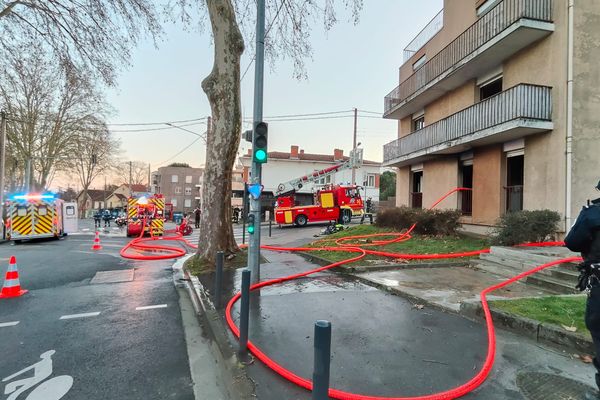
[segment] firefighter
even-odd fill
[[[102,215],[100,209],[98,209],[94,211],[93,217],[95,225],[95,228],[99,228],[101,227],[101,223]]]
[[[364,221],[366,216],[368,216],[370,221],[370,224],[373,224],[373,209],[372,198],[368,197],[365,203],[365,211],[362,216],[361,219],[360,224],[363,224]]]
[[[194,211],[195,221],[195,227],[197,230],[200,226],[200,223],[201,211],[199,206],[198,205]]]
[[[600,390],[600,336],[600,198],[592,201],[588,201],[588,205],[583,207],[575,223],[565,239],[566,246],[573,251],[580,252],[584,262],[579,265],[580,275],[577,288],[582,291],[587,291],[588,295],[585,316],[586,325],[591,334],[595,348],[595,356],[593,363],[596,369],[595,381]],[[600,399],[600,392],[586,394],[584,399]],[[600,181],[595,189],[600,190]]]
[[[104,227],[110,227],[110,222],[112,217],[110,211],[107,209],[105,209],[102,214],[102,218],[104,221]]]
[[[237,224],[238,222],[239,224],[240,211],[241,211],[239,207],[236,206],[233,210],[233,222]]]

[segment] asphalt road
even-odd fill
[[[0,378],[0,398],[10,400],[17,399],[43,400],[66,399],[195,399],[179,302],[179,295],[172,281],[171,261],[135,262],[122,259],[117,252],[127,242],[126,238],[108,237],[102,239],[103,251],[91,252],[92,235],[80,235],[54,241],[27,242],[18,245],[4,244],[0,246],[0,264],[4,273],[10,255],[16,255],[22,286],[30,292],[19,298],[0,300]],[[59,377],[42,385],[40,398],[28,391],[18,396],[13,382],[26,378]],[[99,271],[104,271],[109,280],[125,280],[117,283],[99,283],[92,279]],[[51,359],[37,365],[37,371],[31,370],[11,379],[12,375],[42,360],[42,354]],[[69,391],[69,377],[73,378]],[[59,396],[66,390],[64,397]]]

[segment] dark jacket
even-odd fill
[[[575,223],[569,232],[565,239],[565,244],[571,251],[580,252],[585,261],[590,262],[600,262],[600,199],[595,199],[590,206],[584,206]]]

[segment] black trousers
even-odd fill
[[[587,327],[591,334],[595,348],[595,356],[593,363],[597,371],[596,376],[596,384],[600,390],[600,361],[598,357],[600,357],[600,286],[594,286],[592,288],[586,304],[585,322]]]

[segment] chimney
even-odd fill
[[[301,149],[300,152],[301,156],[302,155],[305,153],[304,149]]]
[[[338,149],[334,149],[334,161],[338,161],[343,160],[343,150]]]
[[[293,159],[298,159],[299,147],[296,145],[292,145],[291,147],[290,158]]]

